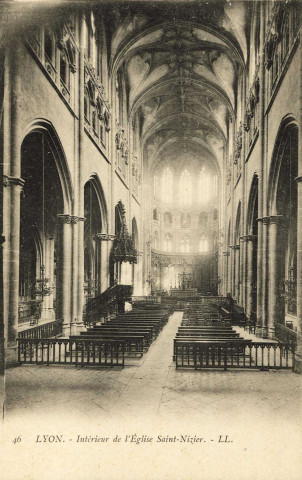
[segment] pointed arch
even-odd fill
[[[102,220],[102,232],[100,233],[108,233],[108,213],[107,204],[102,184],[99,177],[97,173],[92,173],[88,180],[89,181],[90,181],[97,197],[100,211]]]
[[[39,118],[32,121],[25,129],[21,144],[30,133],[38,132],[43,134],[54,158],[59,176],[63,195],[64,211],[63,213],[71,213],[74,194],[72,179],[65,153],[62,144],[55,128],[51,122],[44,118]]]

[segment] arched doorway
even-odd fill
[[[297,184],[296,180],[298,169],[298,129],[296,124],[288,121],[282,127],[278,136],[274,150],[270,189],[269,206],[270,215],[269,220],[269,289],[268,308],[269,312],[268,329],[271,336],[275,335],[279,325],[285,324],[291,328],[297,328],[297,225]]]
[[[60,249],[61,241],[61,230],[57,220],[58,216],[64,212],[64,198],[60,174],[57,167],[55,151],[50,134],[45,131],[33,131],[24,138],[21,148],[21,175],[25,182],[21,197],[20,216],[19,308],[19,323],[29,322],[34,323],[38,320],[52,320],[56,318],[61,318],[62,308],[61,301],[62,297],[61,286],[62,257]]]
[[[233,263],[234,271],[233,296],[237,299],[238,303],[240,299],[240,288],[241,284],[240,271],[240,246],[241,224],[241,205],[240,201],[237,210],[236,221],[235,226],[234,243],[233,247],[234,253],[234,265]]]
[[[86,221],[85,220],[84,239],[84,291],[86,303],[92,298],[99,294],[102,290],[101,267],[101,242],[100,235],[103,229],[101,212],[96,187],[93,180],[89,180],[84,187],[84,214]]]
[[[248,209],[248,216],[247,223],[248,221],[247,252],[247,314],[250,320],[254,324],[256,324],[257,316],[257,271],[258,249],[258,176],[255,175],[252,183]]]

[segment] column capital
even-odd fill
[[[83,223],[86,219],[85,217],[81,217],[73,215],[70,216],[71,222],[72,224],[76,224],[81,221],[83,221]]]
[[[67,214],[57,214],[57,220],[64,224],[71,224],[71,215]]]
[[[273,215],[269,217],[270,223],[271,224],[275,224],[279,223],[284,220],[284,216],[282,215]]]
[[[226,251],[225,251],[221,253],[224,255],[222,256],[230,256],[230,252]]]
[[[301,183],[302,181],[302,175],[298,176],[295,178],[295,180],[297,183]]]
[[[268,216],[264,216],[266,217],[258,218],[257,219],[258,222],[263,222],[264,225],[265,223],[265,225],[269,223],[270,219],[270,217]]]
[[[94,237],[96,240],[105,241],[113,241],[115,239],[116,235],[112,234],[102,233],[96,233],[94,236]]]
[[[249,241],[253,241],[257,240],[258,236],[256,235],[247,235],[246,237],[246,241],[249,242]]]
[[[2,183],[3,187],[13,186],[17,186],[20,187],[20,191],[22,191],[25,183],[25,180],[20,177],[14,177],[6,175],[3,175]]]
[[[246,240],[246,236],[240,236],[239,238],[239,242],[245,242]]]

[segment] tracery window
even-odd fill
[[[153,178],[153,193],[154,197],[157,197],[158,195],[158,176],[155,174]]]
[[[164,225],[168,227],[172,225],[172,216],[170,212],[165,212],[164,215]]]
[[[172,235],[170,234],[166,234],[164,238],[164,250],[168,252],[171,252],[172,250]]]
[[[199,242],[199,252],[204,253],[208,251],[208,239],[204,236],[206,235],[202,235]]]
[[[181,252],[184,253],[189,253],[191,250],[191,242],[190,237],[186,236],[181,239],[180,248]]]
[[[199,194],[199,203],[204,204],[208,203],[210,199],[211,191],[211,180],[210,175],[206,172],[204,168],[200,171],[198,188]]]
[[[187,206],[191,205],[192,201],[192,182],[191,175],[186,168],[182,173],[180,179],[180,199],[181,205],[186,206]]]
[[[167,166],[164,171],[163,170],[161,189],[162,193],[162,200],[167,203],[171,203],[173,198],[173,177],[171,169]]]

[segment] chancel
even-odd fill
[[[262,379],[249,381],[255,390],[273,384],[273,369],[285,393],[302,369],[302,165],[301,2],[251,0],[109,1],[96,0],[84,2],[38,2],[26,12],[20,2],[4,2],[3,29],[0,46],[0,69],[1,235],[0,326],[2,369],[6,368],[11,381],[24,374],[20,388],[52,370],[52,378],[66,378],[66,392],[73,379],[71,366],[81,367],[77,388],[86,389],[85,375],[103,375],[89,383],[98,390],[90,404],[102,403],[103,411],[141,406],[133,392],[139,391],[157,412],[186,399],[195,378],[201,378],[201,370],[220,370],[223,387],[233,380],[224,371],[237,368]],[[202,409],[212,402],[197,399],[187,410]],[[12,397],[30,402],[30,397],[17,391]],[[114,382],[117,394],[102,395]],[[238,385],[245,385],[243,373],[238,372]],[[72,405],[73,393],[61,404]],[[196,381],[198,385],[203,396],[203,380]],[[267,371],[265,382],[258,370]],[[29,365],[40,365],[29,372]],[[184,415],[185,403],[178,410]]]

